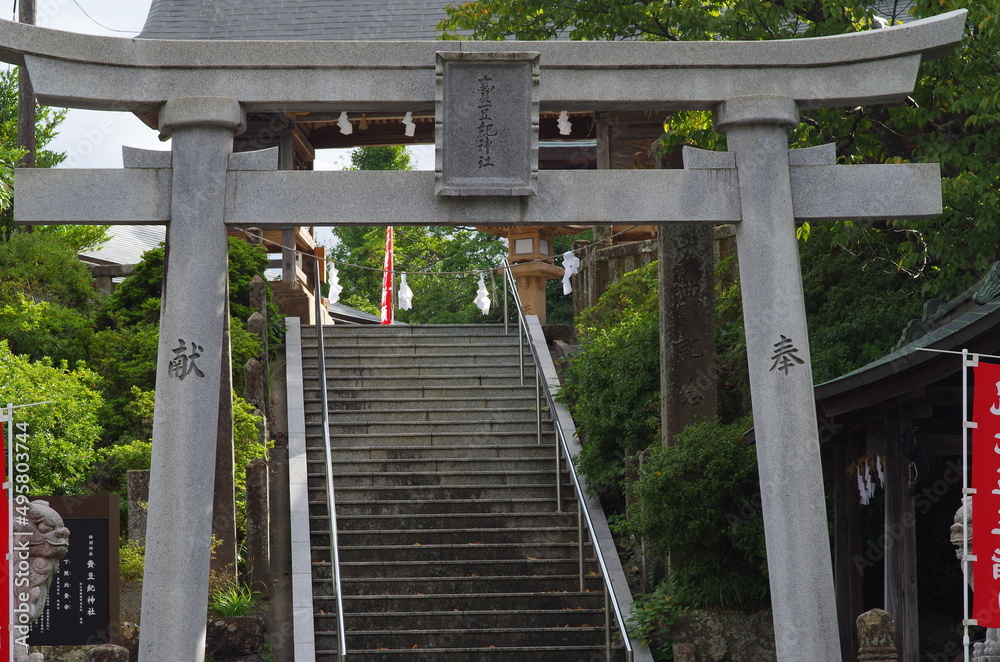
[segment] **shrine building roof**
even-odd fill
[[[138,37],[156,39],[283,40],[431,40],[436,39],[438,22],[446,18],[445,7],[448,3],[441,0],[378,1],[374,0],[248,0],[221,2],[214,0],[153,0],[144,28]]]
[[[229,0],[153,0],[140,38],[160,39],[278,40],[433,40],[438,36],[437,24],[446,17],[445,7],[452,3],[447,0]],[[911,20],[910,11],[912,0],[879,0],[875,10],[891,22]]]

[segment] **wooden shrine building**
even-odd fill
[[[925,319],[912,321],[896,350],[853,372],[815,387],[821,440],[827,448],[824,471],[826,481],[834,483],[834,557],[838,612],[845,660],[856,660],[858,647],[854,626],[856,616],[873,607],[881,607],[895,616],[897,649],[900,662],[919,662],[918,595],[922,619],[930,612],[952,616],[952,631],[961,624],[961,569],[949,539],[949,527],[960,504],[962,485],[962,352],[1000,355],[1000,262],[983,281],[951,302],[935,301],[925,304]],[[864,473],[866,464],[873,478],[881,465],[885,483],[867,506],[859,503],[858,468]],[[941,587],[941,574],[948,576],[948,587]],[[926,578],[933,586],[922,587],[919,578]],[[884,504],[884,514],[873,510]]]

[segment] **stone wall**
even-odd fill
[[[768,609],[750,614],[736,611],[712,611],[694,610],[682,615],[671,631],[671,640],[679,644],[690,644],[694,646],[695,662],[774,662],[776,658],[772,614]]]

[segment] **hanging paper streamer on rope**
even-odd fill
[[[407,275],[402,273],[397,295],[398,303],[398,308],[402,310],[410,310],[412,307],[412,300],[413,294],[407,283]]]
[[[383,269],[383,281],[381,305],[381,319],[380,324],[392,324],[393,316],[393,227],[389,225],[386,229],[386,238],[385,253]]]
[[[333,304],[338,302],[343,289],[339,282],[339,274],[335,264],[332,260],[327,263],[327,280],[329,288],[328,297],[329,303]]]
[[[848,471],[856,474],[860,501],[861,505],[868,505],[878,486],[884,486],[884,474],[882,468],[881,456],[875,455],[868,455],[860,458],[852,464]]]
[[[579,272],[580,261],[573,251],[568,251],[562,255],[562,265],[564,269],[564,274],[562,279],[563,287],[563,294],[567,295],[573,292],[572,288],[571,277]]]
[[[339,117],[337,125],[340,131],[344,135],[349,135],[353,133],[353,126],[348,118],[348,112],[342,112]]]
[[[557,125],[559,130],[560,135],[569,136],[572,132],[572,125],[569,119],[567,111],[561,111],[557,121]]]
[[[973,392],[972,421],[977,425],[972,430],[972,456],[971,475],[973,492],[972,501],[972,555],[977,559],[973,564],[973,617],[981,627],[1000,628],[1000,525],[997,514],[1000,510],[1000,489],[997,477],[1000,473],[1000,365],[980,362],[973,370],[974,387]]]
[[[402,122],[405,126],[405,136],[409,137],[413,137],[415,134],[416,125],[412,120],[412,112],[407,112],[404,116]]]
[[[485,284],[483,275],[480,273],[477,295],[475,299],[475,304],[481,311],[483,315],[487,315],[489,313],[491,302],[487,288]]]

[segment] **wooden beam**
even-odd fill
[[[916,539],[916,526],[913,497],[909,489],[909,460],[905,451],[902,434],[910,428],[910,421],[901,418],[899,411],[886,418],[887,445],[885,467],[885,520],[884,535],[885,557],[885,609],[894,615],[896,630],[895,641],[899,662],[919,662],[919,636],[917,590]]]
[[[835,495],[834,553],[837,608],[843,662],[858,662],[858,643],[855,621],[863,610],[863,567],[855,561],[862,559],[861,526],[858,492],[852,477],[846,474],[846,470],[855,457],[861,454],[860,445],[853,443],[842,443],[834,445],[834,457],[833,476]]]

